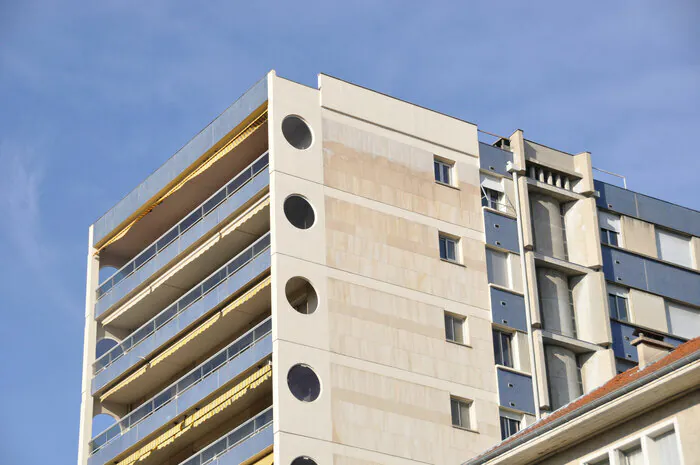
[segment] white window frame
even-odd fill
[[[439,232],[438,243],[438,247],[439,255],[441,260],[447,261],[452,263],[461,264],[461,243],[460,238],[447,233]],[[449,258],[449,250],[447,245],[447,241],[454,243],[454,259]],[[446,253],[444,258],[440,250],[440,244],[444,239],[446,242]]]
[[[450,342],[463,345],[468,345],[467,343],[468,339],[467,334],[467,320],[465,316],[459,315],[452,313],[448,312],[444,312],[445,330],[445,339]],[[457,322],[460,322],[461,330],[462,341],[456,339],[455,324]],[[452,333],[454,338],[452,340],[448,336],[448,330],[447,326],[448,322],[448,319],[450,319],[452,326]]]
[[[675,432],[676,444],[681,463],[684,464],[683,450],[680,439],[680,432],[677,418],[675,416],[662,423],[640,431],[632,435],[609,444],[604,448],[599,450],[584,457],[580,462],[581,465],[595,465],[607,456],[608,460],[610,464],[620,464],[619,451],[632,447],[637,444],[641,444],[642,448],[642,453],[646,463],[651,465],[649,461],[650,445],[650,440],[672,430]]]
[[[621,286],[609,283],[606,283],[606,291],[607,295],[612,295],[626,299],[627,317],[627,323],[633,323],[634,321],[633,315],[631,307],[631,301],[629,297],[629,290]],[[613,318],[613,309],[609,309],[610,317]],[[617,317],[614,318],[617,319]]]
[[[618,245],[612,244],[608,241],[603,241],[602,231],[601,232],[601,243],[605,245],[611,245],[614,247],[623,247],[621,220],[622,216],[605,211],[598,210],[598,221],[600,230],[604,230],[616,234],[617,244]]]
[[[500,428],[500,419],[501,417],[513,420],[520,422],[519,423],[518,431],[512,434],[516,434],[522,430],[527,427],[524,423],[524,415],[507,410],[503,409],[499,409],[499,430]]]
[[[439,184],[455,187],[455,163],[452,161],[443,158],[436,155],[434,155],[433,161],[435,182]],[[445,166],[447,170],[448,179],[446,183],[442,178],[444,173],[443,169]],[[439,169],[438,174],[439,175],[435,176],[435,169],[437,166]]]
[[[465,430],[472,431],[477,431],[476,426],[476,416],[474,413],[474,401],[469,399],[463,398],[458,396],[450,395],[450,411],[451,423],[452,427]],[[466,405],[466,409],[468,414],[468,424],[466,427],[463,423],[461,415],[461,409],[458,410],[459,414],[459,424],[454,424],[454,419],[452,413],[452,402],[454,401]]]

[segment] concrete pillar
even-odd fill
[[[577,365],[576,354],[572,351],[562,347],[549,345],[545,347],[547,370],[547,382],[548,380],[552,410],[560,408],[578,397],[582,395],[582,387],[580,383],[580,375]]]
[[[535,250],[539,253],[552,257],[560,259],[567,259],[564,230],[561,215],[560,203],[555,199],[549,196],[530,192],[530,199],[532,219],[534,232]]]
[[[575,338],[576,334],[575,318],[570,296],[569,291],[568,277],[560,271],[547,268],[537,268],[537,283],[544,329]]]

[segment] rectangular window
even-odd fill
[[[508,259],[508,255],[503,252],[487,249],[486,254],[487,270],[488,282],[496,284],[505,287],[510,287]]]
[[[620,246],[620,217],[603,211],[599,211],[598,216],[600,228],[601,243],[616,246]]]
[[[684,236],[657,228],[656,229],[656,239],[658,251],[658,255],[660,259],[687,267],[693,267],[693,261],[691,257],[690,241],[689,237]]]
[[[670,333],[687,339],[691,339],[700,336],[700,310],[673,302],[665,301],[666,306],[668,329]]]
[[[454,262],[458,262],[457,256],[458,250],[458,240],[452,237],[441,234],[439,236],[439,248],[440,258],[450,261]]]
[[[501,435],[502,441],[509,437],[518,432],[520,428],[520,421],[503,415],[501,413],[500,420]]]
[[[512,343],[512,335],[498,330],[492,330],[493,338],[495,364],[513,368]]]
[[[656,463],[668,465],[681,465],[679,450],[678,449],[677,437],[674,430],[672,429],[653,438],[651,442],[651,459],[649,463]]]
[[[616,292],[612,292],[608,288],[608,307],[610,307],[610,318],[614,318],[621,321],[629,321],[629,317],[628,304],[627,297],[620,294]]]
[[[449,341],[456,342],[464,345],[464,326],[465,318],[445,313],[444,317],[445,323],[445,327],[446,339]]]
[[[470,413],[472,402],[452,397],[451,400],[451,407],[452,425],[457,426],[462,428],[471,429],[471,422]]]
[[[452,185],[453,183],[452,175],[453,165],[445,161],[434,158],[434,169],[435,181],[443,184]]]
[[[621,465],[645,465],[644,457],[642,451],[641,445],[637,445],[633,447],[620,452],[620,461]]]

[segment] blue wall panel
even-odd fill
[[[525,305],[523,297],[503,290],[491,287],[490,291],[492,315],[492,321],[495,323],[506,325],[527,333],[527,325]]]
[[[616,321],[611,321],[611,327],[613,343],[612,346],[615,357],[620,358],[638,363],[638,356],[636,347],[631,345],[631,341],[637,337],[633,335],[635,328],[632,326],[623,324]]]
[[[484,210],[484,219],[486,243],[504,248],[519,254],[519,246],[517,230],[517,223],[515,219],[503,216],[493,212]]]
[[[480,168],[506,176],[510,176],[506,169],[507,162],[512,161],[512,152],[500,149],[481,142],[479,144],[479,156]]]
[[[626,253],[620,250],[602,246],[601,250],[603,259],[604,274],[607,280],[620,284],[623,284],[641,289],[647,289],[646,275],[644,265],[645,258],[635,255]]]
[[[532,381],[531,377],[499,368],[498,370],[498,382],[500,405],[506,407],[533,414],[535,413]]]
[[[596,180],[594,182],[595,188],[600,194],[596,201],[599,208],[610,210],[646,221],[700,237],[700,212],[638,193]]]

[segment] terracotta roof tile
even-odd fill
[[[679,346],[667,355],[641,370],[637,367],[632,368],[616,376],[598,388],[553,412],[535,423],[513,435],[471,460],[475,460],[485,455],[503,447],[523,436],[539,429],[561,417],[580,409],[590,403],[615,391],[674,362],[700,350],[700,336],[684,343]]]

